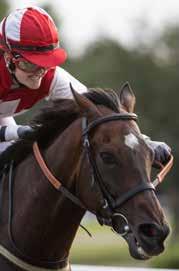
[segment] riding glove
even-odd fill
[[[163,166],[164,165],[169,161],[171,154],[171,149],[167,144],[163,142],[153,141],[148,137],[146,137],[145,140],[146,142],[149,146],[154,152],[154,159],[153,166],[157,168],[160,168],[162,163]]]
[[[10,141],[19,139],[23,139],[27,137],[29,135],[33,133],[33,128],[29,126],[13,125],[11,126],[1,126],[0,129],[0,140],[1,142],[6,141]]]
[[[34,131],[35,130],[31,127],[27,125],[25,126],[19,126],[19,128],[17,130],[18,137],[21,139],[24,139],[31,135]]]

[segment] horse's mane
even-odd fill
[[[70,99],[60,99],[49,103],[41,109],[39,114],[31,121],[31,125],[34,129],[33,133],[25,139],[19,140],[6,149],[0,156],[0,165],[4,165],[9,163],[10,161],[14,160],[15,164],[17,164],[24,160],[32,151],[32,145],[34,141],[37,141],[41,149],[45,148],[60,134],[75,120],[81,116],[80,112],[78,107],[74,100]],[[96,89],[91,89],[86,93],[82,94],[92,101],[95,105],[103,105],[109,108],[115,112],[119,112],[119,108],[120,102],[118,97],[114,90],[110,89],[106,89],[94,88]]]

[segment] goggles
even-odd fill
[[[12,59],[13,64],[19,69],[27,73],[36,73],[38,71],[43,71],[48,69],[49,68],[44,68],[35,64],[32,63],[26,60],[20,56],[14,56]]]

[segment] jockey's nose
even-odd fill
[[[45,74],[47,70],[48,69],[43,68],[39,68],[34,74],[34,75],[41,76]]]

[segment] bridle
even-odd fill
[[[113,199],[109,192],[108,192],[102,177],[99,171],[98,167],[94,158],[93,159],[92,151],[89,139],[89,134],[91,130],[104,123],[112,121],[116,121],[121,120],[121,121],[132,120],[136,121],[137,119],[137,115],[133,113],[117,113],[119,114],[114,114],[104,117],[102,117],[94,121],[88,125],[87,124],[87,119],[83,118],[82,122],[83,132],[82,134],[83,138],[83,145],[84,147],[92,169],[92,174],[93,178],[98,184],[103,194],[105,203],[105,206],[109,206],[111,210],[114,210],[119,207],[132,197],[136,195],[136,194],[145,190],[155,190],[154,184],[150,183],[143,183],[135,187],[116,199]]]
[[[116,199],[114,199],[107,189],[104,182],[92,153],[89,137],[90,132],[100,125],[108,122],[115,121],[122,121],[137,120],[137,115],[133,113],[116,113],[104,117],[100,117],[93,121],[88,124],[88,121],[86,117],[82,117],[82,143],[84,150],[84,152],[89,162],[90,167],[91,177],[92,183],[96,182],[99,186],[103,196],[104,202],[102,209],[110,211],[113,217],[119,215],[124,225],[124,231],[122,231],[121,235],[125,235],[129,229],[127,218],[122,214],[115,211],[117,207],[118,208],[126,202],[137,194],[142,192],[146,190],[151,190],[155,191],[155,187],[163,180],[165,176],[171,168],[173,164],[173,155],[168,163],[157,176],[154,182],[150,182],[142,183],[131,189]],[[82,208],[88,210],[84,203],[81,202],[78,197],[74,195],[69,191],[65,188],[59,180],[55,178],[46,165],[41,155],[37,142],[33,143],[33,149],[35,157],[40,167],[45,175],[49,181],[56,189],[60,191],[74,203]],[[111,225],[111,218],[107,221],[101,217],[95,214],[101,224]]]
[[[130,230],[128,221],[126,217],[121,213],[115,211],[115,209],[119,207],[137,194],[146,190],[155,190],[155,188],[164,178],[171,168],[173,164],[173,156],[171,156],[170,160],[160,172],[152,183],[144,183],[139,185],[135,187],[116,199],[113,199],[112,195],[109,194],[92,153],[89,137],[90,132],[98,126],[104,123],[112,121],[118,121],[137,120],[137,115],[130,113],[120,113],[102,117],[101,117],[88,124],[86,117],[82,117],[82,140],[84,153],[89,161],[91,173],[91,178],[92,182],[96,182],[99,186],[104,199],[104,203],[102,207],[103,210],[110,209],[112,213],[112,218],[118,217],[121,221],[123,225],[122,233],[116,232],[122,236],[125,236]],[[8,259],[16,265],[28,271],[32,270],[38,271],[40,268],[33,265],[34,259],[23,253],[16,245],[13,237],[12,228],[13,206],[13,160],[10,165],[9,176],[9,198],[8,227],[8,231],[10,239],[13,249],[20,258],[20,259],[15,256],[0,245],[0,252],[4,257]],[[85,210],[87,210],[87,208],[76,195],[74,195],[62,185],[61,181],[56,178],[47,167],[39,149],[37,142],[34,142],[33,147],[33,151],[37,162],[43,173],[54,188],[59,191],[68,198],[74,203]],[[44,266],[48,266],[48,268],[43,268],[44,271],[49,270],[53,270],[57,266],[61,266],[58,270],[70,270],[68,259],[58,260],[59,259],[50,261],[43,259],[38,261],[38,265]],[[103,217],[97,217],[100,223],[106,223],[103,221]],[[111,221],[108,221],[107,224],[110,225]],[[23,262],[21,258],[25,260]]]

